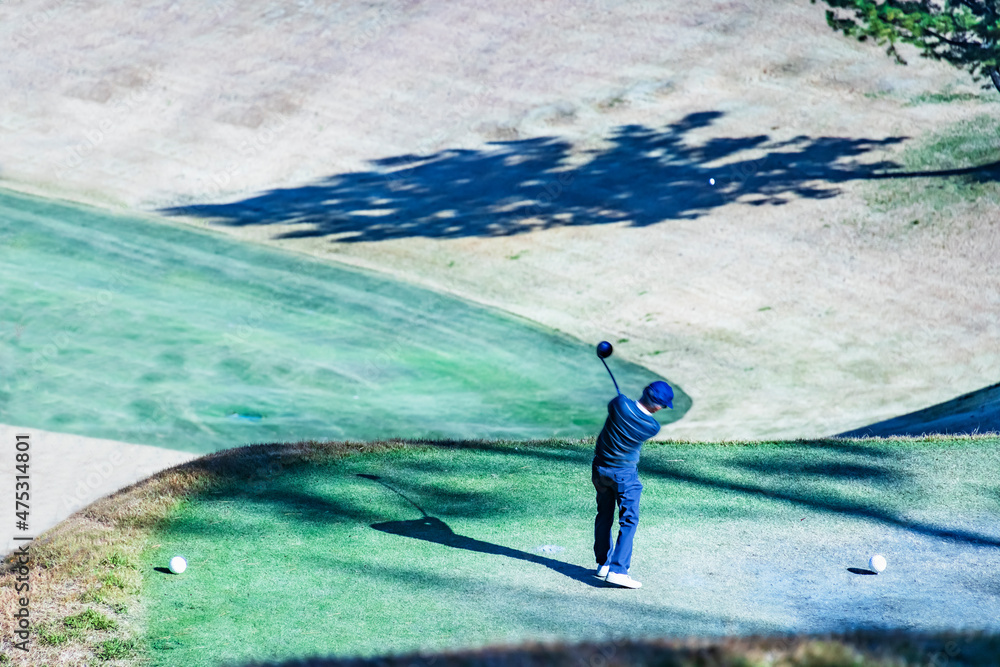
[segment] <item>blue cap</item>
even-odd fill
[[[673,409],[672,401],[674,393],[670,385],[663,381],[655,381],[647,386],[644,390],[642,395],[642,399],[645,404],[656,405]]]

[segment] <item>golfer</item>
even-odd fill
[[[592,468],[592,480],[597,493],[597,509],[594,550],[598,567],[596,576],[612,584],[627,588],[639,588],[642,584],[629,576],[633,539],[638,524],[640,495],[643,487],[636,471],[643,442],[659,433],[660,425],[651,415],[664,407],[672,409],[673,390],[666,382],[656,381],[647,386],[639,400],[633,401],[620,392],[608,405],[608,417],[597,439]],[[612,550],[612,532],[616,504],[619,509],[619,533]]]

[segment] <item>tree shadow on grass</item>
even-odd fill
[[[863,456],[869,458],[875,458],[881,460],[885,459],[887,454],[884,447],[878,447],[861,441],[849,440],[823,439],[821,440],[804,440],[794,441],[795,446],[807,447],[815,449],[818,451],[837,451],[847,455]]]
[[[746,470],[752,470],[765,474],[774,474],[797,475],[805,477],[825,477],[836,480],[863,480],[869,483],[888,485],[894,484],[897,480],[897,473],[884,466],[859,464],[840,461],[832,461],[801,464],[793,461],[774,460],[762,461],[758,460],[743,462],[740,467]]]
[[[895,516],[874,502],[867,503],[843,498],[824,490],[808,491],[794,490],[788,482],[788,474],[797,474],[789,468],[779,482],[771,485],[758,476],[755,482],[742,483],[703,473],[682,464],[667,464],[646,453],[640,464],[640,475],[653,475],[663,480],[678,482],[753,497],[770,499],[808,508],[814,511],[851,516],[905,529],[917,534],[989,548],[1000,548],[1000,538],[976,532],[939,526]],[[440,443],[440,446],[502,451],[508,454],[554,461],[565,461],[564,454],[523,447],[513,452],[509,446],[488,442],[456,442]],[[795,442],[792,446],[823,447],[829,445],[833,448],[869,455],[873,453],[870,447],[853,445],[833,440]],[[902,485],[901,472],[889,470],[873,471],[883,486]],[[805,477],[813,479],[827,477],[820,468],[805,471]],[[579,462],[589,464],[590,452],[580,452]],[[831,470],[837,473],[830,477],[844,481],[835,465]],[[765,463],[756,467],[760,472],[768,467]],[[700,445],[689,445],[694,449]]]
[[[985,534],[933,525],[894,516],[875,503],[865,503],[843,499],[831,494],[818,492],[814,494],[805,493],[767,486],[763,484],[739,483],[722,479],[714,479],[707,475],[674,469],[655,463],[646,467],[646,471],[660,478],[699,485],[703,487],[739,493],[748,496],[782,501],[809,508],[815,511],[833,513],[867,519],[887,525],[895,526],[922,535],[980,546],[996,548],[1000,547],[1000,539]]]
[[[425,156],[405,155],[372,161],[372,170],[335,175],[307,186],[279,189],[232,203],[195,204],[164,209],[164,214],[202,217],[227,226],[268,225],[297,225],[295,230],[282,230],[276,238],[328,237],[339,242],[365,242],[414,237],[449,238],[516,235],[538,229],[626,222],[640,228],[667,220],[693,219],[717,207],[736,202],[752,205],[780,205],[797,198],[825,199],[838,195],[837,183],[875,177],[900,166],[890,161],[861,162],[862,155],[901,143],[905,137],[869,139],[800,136],[779,142],[763,134],[747,137],[719,137],[701,141],[696,137],[724,115],[719,111],[694,112],[661,129],[635,125],[619,126],[609,139],[609,148],[582,152],[566,141],[553,136],[492,143],[482,150],[456,149]]]
[[[882,139],[800,136],[778,141],[765,134],[743,137],[697,138],[724,115],[718,110],[690,114],[660,129],[633,124],[619,127],[608,137],[608,148],[583,151],[555,136],[489,143],[482,149],[448,149],[429,155],[403,155],[371,161],[371,170],[333,175],[306,186],[276,189],[235,202],[195,204],[164,209],[163,214],[202,217],[224,226],[295,225],[295,229],[280,229],[275,238],[325,237],[344,243],[410,238],[455,238],[514,235],[559,226],[586,226],[625,222],[639,228],[669,220],[692,219],[727,204],[781,205],[795,199],[826,199],[840,194],[837,184],[855,180],[967,176],[983,181],[1000,179],[1000,162],[975,167],[906,173],[896,162],[861,160],[866,154],[898,145],[908,137],[890,137]]]
[[[892,173],[884,173],[872,175],[871,178],[881,180],[890,180],[904,178],[913,178],[930,177],[935,178],[959,176],[966,176],[975,182],[981,183],[992,182],[1000,180],[1000,160],[990,163],[968,167],[949,169],[915,171]]]

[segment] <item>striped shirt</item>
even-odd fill
[[[660,429],[660,425],[651,414],[625,395],[619,394],[608,405],[608,416],[602,430],[597,439],[594,461],[595,465],[612,468],[637,468],[642,444],[648,439],[656,435]]]

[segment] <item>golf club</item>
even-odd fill
[[[622,394],[612,373],[605,360],[609,356],[613,353],[613,348],[610,342],[602,341],[597,346],[596,351],[597,355],[605,366],[613,382],[617,393]]]

